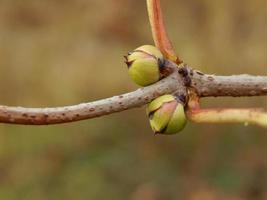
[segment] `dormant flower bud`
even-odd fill
[[[132,80],[137,84],[141,86],[147,86],[156,82],[160,80],[161,76],[160,70],[163,66],[164,59],[162,53],[155,47],[151,45],[145,45],[136,49],[132,52],[129,53],[128,56],[125,56],[127,65],[129,70],[129,74]]]
[[[155,99],[147,105],[147,114],[148,114],[151,127],[156,134],[173,134],[177,133],[182,130],[185,126],[187,121],[185,114],[184,107],[183,103],[172,95],[164,95]]]

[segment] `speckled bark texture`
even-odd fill
[[[155,98],[162,95],[166,93],[174,93],[177,89],[181,93],[186,94],[186,89],[183,85],[182,79],[178,78],[178,73],[173,73],[173,74],[157,83],[151,86],[139,89],[133,92],[128,93],[97,101],[88,103],[83,103],[78,105],[62,107],[48,108],[30,108],[16,107],[0,106],[0,122],[5,123],[21,124],[30,125],[39,125],[54,124],[71,122],[80,120],[93,118],[133,108],[142,106],[146,104]]]
[[[155,98],[164,94],[175,93],[176,95],[187,96],[187,87],[195,88],[196,91],[199,97],[207,97],[230,96],[236,97],[245,96],[254,96],[267,95],[267,77],[263,76],[238,75],[230,76],[223,76],[207,75],[197,71],[193,70],[189,67],[185,67],[184,70],[180,70],[174,62],[166,62],[166,66],[173,69],[173,73],[166,78],[150,86],[136,90],[136,91],[93,102],[80,104],[71,106],[50,108],[30,108],[16,107],[0,106],[0,122],[3,123],[22,124],[29,125],[42,125],[64,123],[99,117],[105,115],[137,107],[140,107],[146,104]]]
[[[261,96],[267,94],[267,77],[263,76],[253,76],[245,74],[241,75],[224,76],[206,75],[201,75],[197,72],[194,72],[192,78],[192,86],[196,88],[200,97],[223,96],[241,97],[244,96]]]
[[[184,65],[187,69],[185,76],[190,80],[189,86],[195,89],[199,97],[210,97],[229,96],[234,97],[255,96],[262,96],[267,95],[267,76],[254,76],[245,74],[225,76],[209,75],[193,69],[188,66]],[[177,65],[172,62],[167,62],[167,64],[171,69]]]

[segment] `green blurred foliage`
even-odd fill
[[[267,199],[267,139],[266,130],[257,127],[238,125],[208,125],[188,124],[183,132],[175,136],[154,136],[146,119],[144,107],[96,119],[62,125],[37,127],[0,124],[0,199],[11,200],[80,199],[125,199],[140,200],[183,199],[195,200],[224,199],[236,200],[241,199]],[[149,27],[144,0],[0,0],[0,104],[37,107],[69,105],[103,98],[133,90],[137,87],[130,81],[122,56],[139,45],[153,43]],[[181,58],[194,67],[205,72],[227,75],[245,73],[266,75],[267,30],[266,26],[267,10],[267,0],[244,0],[235,1],[225,0],[209,1],[164,0],[162,4],[169,33]],[[202,101],[204,107],[267,107],[266,97],[259,98],[234,98],[206,99]]]

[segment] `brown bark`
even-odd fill
[[[182,74],[177,71],[179,71],[176,64],[172,62],[167,62],[167,66],[171,68],[175,68],[174,72],[166,78],[150,86],[136,90],[136,91],[109,98],[87,103],[70,106],[50,108],[28,108],[18,107],[0,106],[0,122],[3,123],[22,124],[31,125],[40,125],[64,123],[99,117],[105,115],[137,107],[143,106],[155,98],[164,94],[173,93],[180,95],[187,95],[185,84],[184,86],[185,80],[189,80],[190,87],[194,87],[199,97],[207,97],[230,96],[234,97],[247,96],[254,96],[267,95],[267,76],[234,75],[230,76],[225,76],[207,75],[191,69],[188,66],[187,70],[188,74]]]

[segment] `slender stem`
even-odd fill
[[[175,68],[174,72],[166,78],[150,86],[136,90],[136,91],[121,95],[93,102],[70,106],[51,108],[30,108],[16,107],[0,106],[0,122],[5,123],[39,125],[64,123],[87,119],[98,117],[145,105],[153,99],[164,94],[172,93],[184,95],[187,95],[185,86],[184,85],[185,78],[178,73],[177,65],[172,62],[167,62],[166,66]],[[235,75],[237,76],[225,76],[205,75],[186,67],[189,72],[189,76],[191,80],[191,86],[196,92],[196,93],[202,97],[223,96],[246,96],[267,95],[267,77],[261,76]]]
[[[252,124],[267,128],[267,114],[265,111],[264,113],[262,109],[200,109],[196,110],[191,110],[187,112],[187,116],[192,122],[201,123],[244,123],[245,125]]]
[[[267,128],[267,112],[264,112],[263,109],[255,109],[249,108],[245,109],[231,108],[219,108],[201,109],[200,107],[200,103],[199,98],[197,94],[193,89],[189,90],[189,97],[190,95],[189,101],[187,105],[186,114],[188,119],[193,122],[200,123],[244,123],[245,125],[252,124],[260,126]]]
[[[34,125],[44,125],[53,124],[64,123],[99,117],[105,115],[133,108],[142,106],[146,104],[155,98],[164,94],[168,93],[172,93],[178,90],[184,94],[182,95],[186,95],[186,89],[183,85],[182,80],[178,78],[178,73],[174,73],[169,76],[153,85],[143,88],[141,88],[133,92],[128,93],[121,95],[93,102],[70,106],[63,107],[47,108],[32,108],[16,107],[0,106],[0,122],[5,123],[17,124]]]
[[[180,64],[182,61],[177,57],[173,47],[167,33],[165,25],[163,20],[163,16],[159,0],[147,0],[147,7],[150,24],[155,45],[156,45],[164,55],[164,56],[170,60],[174,61],[175,63]]]
[[[214,96],[212,97],[223,96],[239,97],[250,96],[261,96],[267,94],[267,76],[254,76],[245,74],[237,75],[226,76],[204,75],[200,74],[195,70],[193,73],[191,86],[197,89],[199,97],[209,97]]]
[[[260,96],[267,95],[267,76],[256,76],[245,74],[238,75],[222,76],[213,75],[205,74],[199,71],[193,69],[185,65],[187,70],[188,77],[190,82],[190,87],[194,88],[197,93],[198,97],[210,97],[229,96],[234,97],[255,96]],[[165,64],[169,67],[174,68],[178,66],[175,63],[170,61]]]

